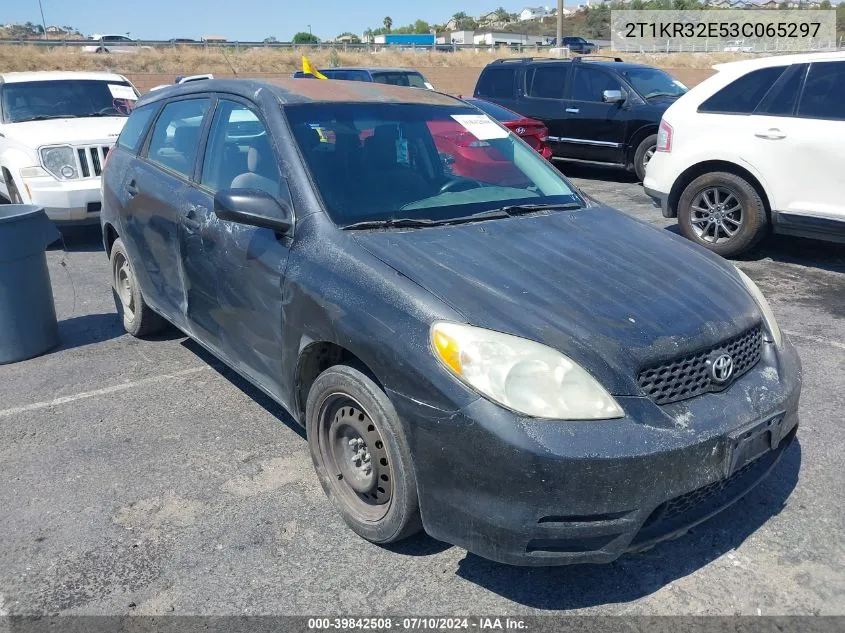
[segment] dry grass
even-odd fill
[[[520,55],[507,49],[480,51],[461,51],[454,53],[421,53],[385,51],[376,53],[361,51],[338,51],[334,61],[330,50],[301,50],[258,48],[237,50],[227,49],[225,55],[221,49],[185,47],[144,50],[137,54],[119,54],[101,55],[83,52],[75,47],[63,47],[11,46],[0,46],[0,68],[4,72],[46,70],[109,70],[129,74],[158,73],[189,74],[206,72],[231,73],[230,63],[239,74],[260,73],[288,73],[300,68],[302,53],[306,54],[315,65],[322,66],[336,65],[397,66],[423,68],[452,67],[481,68],[496,58]],[[741,55],[728,53],[702,54],[681,53],[677,54],[621,54],[625,59],[667,68],[708,68],[716,63],[738,59]]]

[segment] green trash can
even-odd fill
[[[41,207],[29,205],[0,205],[0,364],[6,364],[38,356],[59,344],[59,335],[51,284],[45,253],[45,248],[60,237],[58,230]]]

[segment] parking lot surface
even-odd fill
[[[799,436],[769,479],[733,507],[683,537],[608,565],[553,568],[514,568],[493,563],[422,535],[387,549],[365,542],[346,527],[327,501],[314,474],[303,433],[281,409],[176,331],[145,341],[124,334],[112,300],[107,262],[97,233],[78,231],[65,233],[66,249],[50,249],[48,256],[63,346],[40,358],[0,368],[0,614],[335,614],[356,615],[515,614],[564,612],[598,614],[845,614],[845,423],[845,246],[773,237],[738,264],[766,293],[783,329],[798,348],[805,368]],[[636,182],[618,171],[566,166],[562,169],[595,198],[656,226],[672,230],[674,222],[663,219]]]

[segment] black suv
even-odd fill
[[[570,60],[542,58],[498,59],[484,68],[475,87],[474,96],[497,103],[531,118],[543,121],[549,129],[549,140],[555,159],[583,161],[616,165],[635,171],[640,181],[644,177],[646,165],[654,152],[659,122],[666,109],[689,89],[662,70],[644,65],[623,62],[618,58],[576,57]]]

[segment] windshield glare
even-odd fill
[[[410,104],[354,103],[324,103],[287,106],[285,110],[295,138],[331,218],[339,227],[366,221],[405,219],[447,220],[521,204],[570,204],[582,202],[555,168],[493,120],[471,107]]]
[[[42,81],[6,83],[0,92],[0,102],[5,123],[10,123],[52,118],[102,116],[128,116],[137,96],[130,84],[121,81],[109,82],[101,80],[60,80],[58,81]]]
[[[654,96],[680,96],[686,93],[688,89],[685,85],[665,72],[654,68],[633,68],[623,72],[624,75],[639,94],[647,99]]]
[[[425,88],[425,80],[423,76],[415,72],[375,72],[371,74],[374,82],[378,83],[401,86],[421,88]]]

